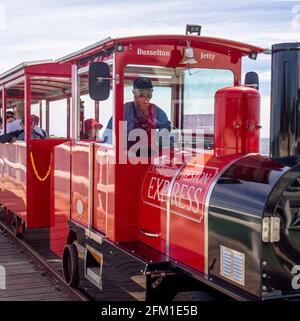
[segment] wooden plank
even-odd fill
[[[43,300],[70,300],[67,294],[59,290],[56,282],[48,277],[47,274],[43,276],[43,270],[38,268],[28,256],[21,251],[19,249],[17,245],[13,243],[2,234],[0,232],[0,264],[4,266],[6,277],[6,289],[0,289],[0,301],[20,301]]]

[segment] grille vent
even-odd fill
[[[220,269],[220,273],[223,277],[231,280],[232,281],[244,286],[245,284],[245,254],[239,252],[223,246],[221,246],[220,249],[220,262],[221,260]]]

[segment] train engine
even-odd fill
[[[73,118],[74,122],[73,141],[55,147],[55,159],[54,184],[55,202],[51,232],[51,244],[53,251],[62,256],[65,280],[73,287],[79,284],[78,258],[82,259],[85,278],[104,293],[108,291],[120,294],[117,299],[159,300],[202,300],[222,297],[244,300],[296,299],[300,297],[299,273],[300,269],[299,241],[300,171],[298,138],[299,128],[298,124],[300,64],[299,43],[274,45],[272,49],[272,95],[271,156],[259,154],[260,99],[257,76],[253,73],[247,75],[245,85],[241,85],[241,57],[252,57],[262,52],[261,48],[225,40],[189,35],[184,36],[150,36],[113,40],[109,39],[61,60],[73,64],[74,97]],[[172,126],[168,142],[155,141],[156,150],[139,148],[135,150],[123,144],[129,140],[123,126],[127,116],[124,112],[124,104],[132,99],[133,80],[142,77],[150,79],[153,85],[153,97],[147,97],[163,109]],[[85,141],[80,138],[80,117],[79,100],[89,93],[94,102],[96,118],[111,122],[112,138],[108,141],[102,138]],[[160,128],[156,128],[156,135],[160,135]]]

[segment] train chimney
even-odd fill
[[[272,46],[272,70],[271,93],[271,118],[270,141],[270,155],[273,157],[282,157],[296,155],[300,155],[300,70],[300,43],[281,43]]]

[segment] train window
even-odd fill
[[[207,145],[208,149],[213,147],[214,124],[214,95],[218,89],[234,84],[234,74],[229,70],[210,69],[198,68],[185,68],[181,67],[175,68],[167,68],[155,66],[129,65],[125,68],[124,87],[124,103],[133,101],[133,92],[132,94],[134,80],[140,77],[146,77],[150,79],[153,87],[153,91],[151,101],[162,109],[173,127],[186,131],[182,136],[185,143],[193,142],[196,134],[201,132],[211,142]]]
[[[31,131],[31,139],[44,138],[48,137],[47,136],[43,131],[43,124],[42,119],[40,119],[41,112],[40,107],[43,101],[33,100],[31,102],[31,112],[30,123],[32,128]]]
[[[171,117],[171,110],[172,100],[171,102],[173,80],[172,79],[173,69],[163,68],[159,67],[145,66],[139,66],[129,65],[125,70],[124,93],[124,103],[133,101],[133,84],[134,80],[140,77],[145,77],[150,78],[153,86],[153,92],[151,100],[154,104],[160,107],[166,114],[169,120]]]
[[[49,102],[49,134],[44,131],[44,135],[50,134],[49,135],[49,137],[62,138],[67,138],[67,127],[68,115],[67,117],[68,111],[68,103],[67,98],[63,99],[52,101]]]
[[[25,121],[24,116],[25,112],[24,89],[24,82],[22,81],[13,85],[13,86],[6,89],[6,100],[5,104],[6,114],[6,133],[8,133],[19,130],[19,134],[16,138],[16,140],[25,141],[25,125],[24,127]]]
[[[218,89],[234,85],[234,75],[230,70],[210,69],[204,69],[196,68],[198,69],[186,70],[183,71],[182,102],[182,127],[185,131],[184,138],[185,145],[193,142],[198,135],[204,135],[204,148],[209,149],[213,149],[214,139],[214,96]]]
[[[110,93],[109,98],[104,101],[95,101],[90,98],[88,94],[88,71],[82,71],[84,72],[79,71],[78,84],[78,89],[80,94],[80,98],[78,101],[78,111],[79,115],[78,120],[78,129],[80,140],[85,141],[95,141],[102,142],[104,132],[113,113],[113,106],[112,93]]]
[[[68,115],[70,106],[71,84],[71,80],[68,78],[60,77],[38,76],[33,76],[31,79],[31,108],[30,113],[31,139],[65,138],[69,137],[68,128],[69,128],[68,123],[69,122]]]

